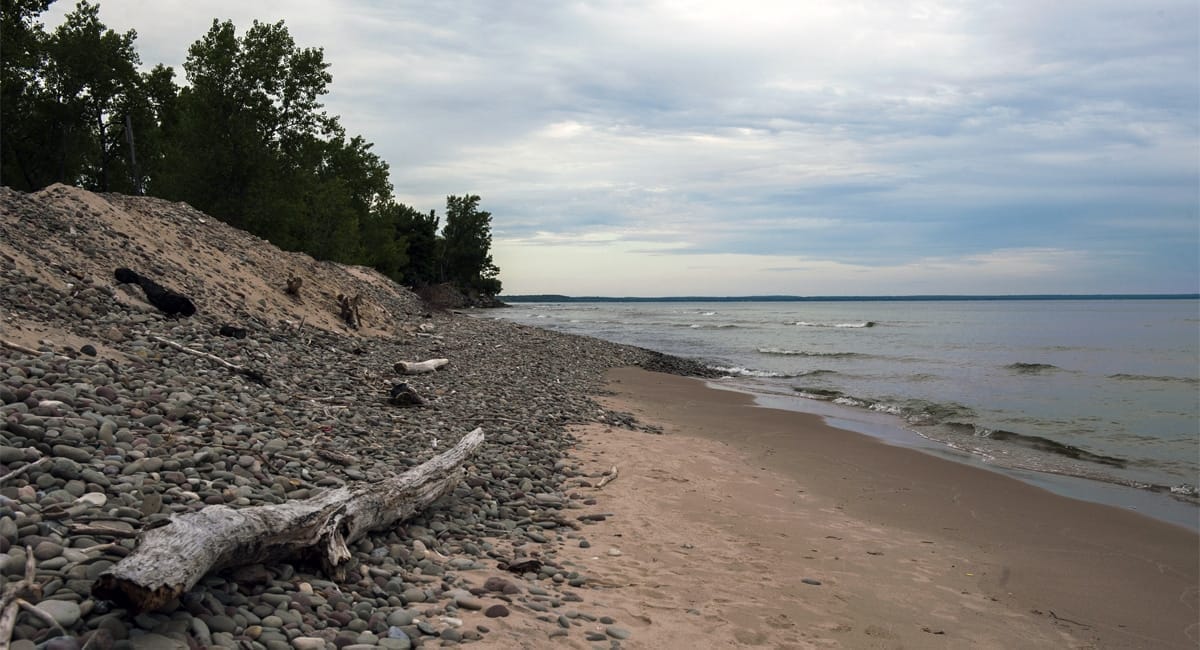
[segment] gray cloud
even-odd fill
[[[949,257],[985,256],[999,250],[1057,250],[1055,272],[1077,284],[1055,290],[1106,292],[1114,279],[1069,266],[1102,258],[1115,266],[1125,291],[1198,291],[1200,116],[1199,9],[1193,0],[1018,2],[1000,4],[763,2],[751,8],[731,3],[586,2],[460,3],[329,1],[208,2],[105,0],[101,16],[116,29],[137,28],[143,60],[178,65],[213,17],[232,18],[243,29],[254,18],[286,21],[299,44],[324,46],[335,80],[326,104],[352,132],[364,134],[391,165],[398,197],[422,209],[440,206],[447,193],[478,192],[494,215],[498,249],[505,239],[546,250],[573,240],[594,247],[620,242],[661,255],[798,255],[832,264],[905,268]],[[993,261],[994,277],[970,276],[989,290],[1011,280]],[[936,275],[921,285],[936,292]]]

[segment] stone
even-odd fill
[[[79,604],[72,601],[58,600],[42,600],[37,604],[39,608],[50,616],[61,626],[68,629],[80,620],[82,614]]]
[[[605,628],[605,633],[609,636],[621,640],[628,639],[632,634],[629,630],[616,626],[610,625]]]
[[[497,618],[509,616],[510,612],[508,608],[500,603],[489,607],[484,611],[484,615],[489,618]]]

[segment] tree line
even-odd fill
[[[134,29],[120,34],[99,21],[99,5],[81,1],[52,32],[37,20],[55,0],[0,0],[0,184],[28,192],[61,182],[95,191],[145,194],[188,204],[288,250],[303,251],[319,259],[371,266],[398,281],[417,287],[446,281],[491,296],[502,289],[491,255],[491,213],[480,209],[479,195],[447,196],[444,228],[434,210],[424,212],[394,200],[388,166],[361,135],[348,135],[336,116],[325,112],[320,101],[332,81],[322,48],[298,47],[284,23],[254,23],[240,35],[232,21],[214,20],[208,31],[190,46],[183,67],[187,83],[178,85],[174,69],[160,64],[142,71]]]

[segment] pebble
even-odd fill
[[[810,578],[803,578],[802,583],[810,585],[819,586],[823,583],[818,580]]]
[[[605,633],[609,636],[618,639],[628,639],[632,634],[629,630],[616,626],[610,625],[605,628]]]
[[[69,628],[73,626],[80,620],[82,613],[79,604],[71,601],[59,600],[43,600],[37,604],[38,608],[46,613],[64,628]]]
[[[509,609],[505,606],[498,603],[487,608],[484,612],[485,616],[489,618],[497,618],[506,617],[510,614]]]

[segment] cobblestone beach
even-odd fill
[[[3,190],[0,208],[0,420],[0,586],[18,583],[32,558],[39,594],[17,613],[11,648],[78,648],[402,648],[466,643],[487,638],[487,620],[520,609],[544,620],[547,638],[564,635],[600,647],[619,646],[631,633],[607,613],[573,606],[589,588],[587,568],[556,562],[557,548],[581,543],[588,487],[601,477],[584,473],[564,453],[574,442],[566,426],[587,423],[640,427],[630,415],[603,409],[593,399],[606,369],[632,365],[681,374],[705,372],[698,364],[643,350],[456,313],[427,310],[412,294],[365,269],[347,269],[286,253],[182,206],[151,199],[95,195],[58,185],[34,196]],[[303,562],[253,564],[216,573],[159,611],[136,613],[93,595],[95,580],[137,547],[139,533],[177,515],[220,504],[237,508],[304,499],[345,484],[380,481],[429,460],[478,426],[486,440],[467,465],[466,477],[451,493],[414,517],[356,542],[346,577],[338,580]],[[190,318],[168,318],[111,277],[114,266],[131,267],[192,298],[198,313]],[[339,322],[333,291],[365,297],[364,328],[354,332]],[[448,365],[434,373],[400,377],[396,362],[448,358]],[[389,390],[403,381],[428,403],[405,409],[388,403]],[[288,274],[305,274],[308,291],[295,300],[283,292]],[[519,574],[500,568],[532,559]],[[214,358],[251,372],[234,372]]]

